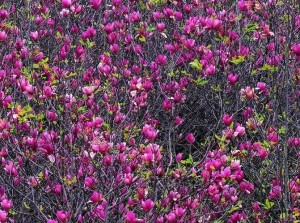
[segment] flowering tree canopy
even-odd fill
[[[300,47],[300,0],[238,0],[108,0],[1,0],[0,8],[0,222],[71,223],[75,222],[152,223],[261,222],[300,222]]]

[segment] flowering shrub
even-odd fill
[[[158,223],[203,222],[300,222],[300,122],[299,102],[300,90],[300,10],[298,1],[267,0],[231,1],[132,0],[128,1],[76,0],[8,1],[3,0],[0,8],[0,222],[44,222],[50,223],[85,222],[153,222]]]

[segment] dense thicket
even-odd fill
[[[300,81],[300,3],[296,0],[283,1],[277,0],[259,1],[173,0],[114,0],[110,1],[94,0],[29,0],[25,1],[0,1],[0,177],[0,222],[124,222],[189,223],[204,222],[300,222],[300,156],[299,113]]]

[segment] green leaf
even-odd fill
[[[190,64],[193,69],[197,69],[198,71],[202,71],[203,67],[203,65],[198,61],[200,60],[196,59],[192,62],[190,62]]]
[[[191,154],[190,153],[188,159],[184,160],[181,160],[181,163],[184,165],[192,165],[193,163],[193,158]]]
[[[7,106],[8,109],[11,109],[13,104],[11,103],[10,102]]]
[[[149,32],[151,32],[156,30],[155,26],[147,25],[149,26],[145,29]]]
[[[44,59],[39,63],[43,65],[49,61],[49,58],[48,57]]]
[[[221,141],[221,138],[217,135],[215,133],[215,138],[220,141]]]
[[[276,5],[279,6],[285,5],[284,4],[284,2],[280,0],[281,1],[278,1]]]
[[[26,209],[29,210],[31,209],[25,201],[24,200],[23,204]]]
[[[72,77],[77,76],[77,74],[73,72],[72,72],[67,76],[65,77],[68,78]]]
[[[36,69],[40,68],[39,67],[39,64],[33,64],[33,68]]]
[[[139,36],[138,40],[141,42],[146,42],[146,38],[143,36]]]
[[[86,106],[82,106],[77,109],[79,113],[80,112],[86,111]]]
[[[266,63],[262,66],[262,67],[257,70],[262,71],[267,71],[272,73],[277,71],[280,69],[276,66],[273,66],[272,64],[272,66]]]
[[[61,112],[65,111],[63,110],[65,109],[61,106],[63,105],[58,105],[58,110]]]
[[[110,130],[110,126],[107,122],[103,122],[102,126],[103,124],[103,126],[106,130]]]
[[[203,86],[207,84],[208,82],[208,81],[203,79],[202,77],[199,77],[195,80],[193,81],[197,84],[195,85],[202,86]]]
[[[269,210],[273,207],[275,203],[271,201],[268,199],[266,199],[265,202],[265,207],[268,211]]]
[[[231,213],[240,209],[242,202],[243,201],[238,201],[236,205],[229,210],[228,213],[231,214]]]
[[[27,105],[22,109],[26,112],[30,112],[32,109],[30,105]]]
[[[283,135],[286,134],[286,130],[284,126],[282,126],[278,131],[278,133]]]
[[[93,41],[91,42],[89,41],[88,41],[87,48],[91,48],[95,46],[97,44]]]
[[[36,116],[36,120],[39,121],[43,120],[45,116],[42,112],[41,114],[40,114]]]
[[[240,56],[234,56],[230,62],[231,62],[236,65],[237,65],[244,62],[245,60],[245,56],[244,56],[238,55]]]
[[[242,30],[246,33],[251,33],[255,31],[257,29],[258,25],[257,23],[250,23]]]

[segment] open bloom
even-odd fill
[[[300,56],[300,43],[298,44],[296,44],[292,45],[291,49],[293,53],[297,55],[298,56]]]
[[[72,1],[70,0],[62,0],[61,2],[62,6],[66,8],[71,6],[72,5]]]
[[[58,219],[62,222],[66,222],[70,216],[70,212],[62,211],[57,211],[56,215]]]
[[[145,212],[149,212],[154,206],[154,202],[150,199],[145,200],[147,201],[142,201],[142,207]]]

